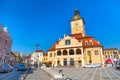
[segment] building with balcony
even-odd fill
[[[7,30],[9,29],[5,27],[4,29],[2,26],[2,24],[0,24],[0,66],[4,66],[2,65],[10,63],[11,49],[12,45],[12,41],[9,30]]]
[[[74,13],[74,15],[71,21],[71,35],[67,35],[65,34],[63,38],[58,40],[59,41],[56,41],[54,45],[49,49],[47,53],[48,55],[48,61],[51,62],[51,66],[55,66],[53,67],[60,66],[69,66],[82,67],[86,64],[93,64],[98,63],[102,65],[102,66],[104,65],[103,54],[103,48],[99,41],[95,40],[94,37],[90,36],[87,36],[85,32],[85,24],[84,26],[85,22],[84,20],[80,15],[79,10],[75,10]]]

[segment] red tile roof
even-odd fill
[[[74,34],[70,36],[73,37],[79,40],[82,40],[82,43],[83,47],[96,47],[101,46],[103,45],[99,44],[100,43],[96,40],[93,40],[95,39],[91,36],[89,36],[83,37],[81,33],[77,34]],[[92,45],[90,45],[90,41],[92,41]],[[86,42],[88,42],[88,45],[86,46]]]
[[[58,41],[47,51],[54,51],[56,46],[57,44],[58,46],[59,41]]]
[[[82,45],[84,48],[91,47],[102,47],[101,43],[100,45],[99,42],[97,40],[93,40],[95,39],[91,36],[89,36],[83,37],[81,33],[77,34],[72,34],[71,37],[73,37],[77,39],[78,40],[82,40]],[[50,51],[54,51],[56,46],[57,44],[58,46],[59,41],[58,41],[48,50]],[[90,41],[92,41],[92,45],[90,45]],[[88,42],[88,45],[86,45],[86,42]]]
[[[34,52],[43,52],[43,50],[37,50]]]
[[[72,34],[71,37],[75,37],[76,39],[83,38],[82,34],[80,33],[76,34]]]
[[[119,50],[116,48],[106,48],[108,49],[103,49],[106,50]]]
[[[92,37],[86,37],[82,38],[82,43],[83,47],[99,47],[103,45],[99,44],[99,42],[93,39],[95,38]],[[91,46],[90,41],[92,41],[92,45]],[[86,45],[86,43],[87,41],[88,45]]]

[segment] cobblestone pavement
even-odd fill
[[[64,79],[68,77],[71,78],[73,79],[71,80],[120,80],[120,70],[116,70],[113,68],[53,68],[52,70],[59,72],[59,70],[63,70],[64,75]]]
[[[27,76],[25,80],[52,80],[54,79],[50,78],[50,76],[45,72],[40,69],[36,69],[38,70],[32,70]]]

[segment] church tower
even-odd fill
[[[71,33],[72,35],[77,34],[82,34],[83,37],[85,37],[85,33],[84,22],[83,18],[80,17],[80,15],[79,10],[75,10],[74,12],[74,16],[72,20],[71,21]]]

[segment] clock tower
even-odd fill
[[[84,22],[83,18],[80,17],[79,10],[75,10],[74,12],[74,16],[72,20],[71,21],[71,32],[72,36],[74,34],[82,34],[83,37],[85,37],[85,33]]]

